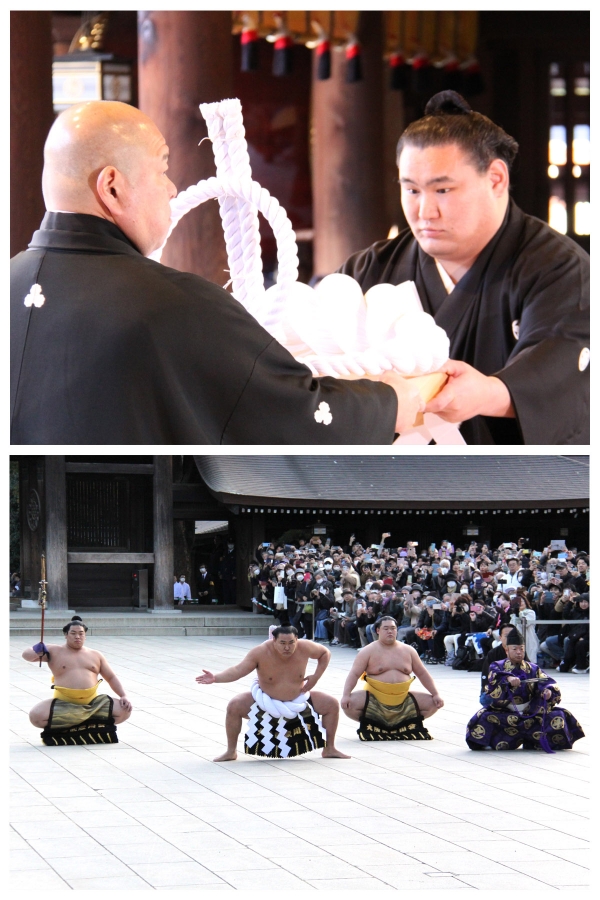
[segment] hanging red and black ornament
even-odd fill
[[[411,78],[411,86],[414,91],[418,93],[431,93],[433,86],[433,68],[428,54],[425,49],[425,42],[424,38],[425,30],[425,22],[427,13],[418,12],[418,41],[417,46],[410,61],[412,67]]]
[[[256,71],[258,68],[258,43],[259,39],[258,32],[253,22],[247,16],[243,16],[244,25],[241,35],[241,72],[247,72]]]
[[[315,51],[317,55],[317,69],[316,76],[318,80],[328,80],[331,76],[331,46],[330,41],[326,38],[318,42]]]
[[[460,13],[452,13],[452,47],[448,40],[449,36],[446,32],[446,40],[440,48],[440,57],[433,64],[440,72],[441,77],[439,86],[440,90],[452,90],[461,93],[462,89],[462,73],[460,69],[460,61],[457,54],[459,43]],[[441,13],[436,13],[435,25],[436,33],[436,40],[440,25]]]
[[[354,83],[362,80],[361,46],[357,39],[354,35],[350,35],[345,48],[346,66],[345,81],[348,83]]]
[[[450,51],[447,56],[438,63],[442,71],[442,90],[453,90],[461,93],[463,79],[459,59],[453,51]]]
[[[390,70],[390,88],[393,90],[404,90],[408,88],[410,83],[411,68],[407,61],[405,56],[402,50],[398,50],[391,55],[389,60]]]
[[[311,25],[317,36],[314,40],[306,40],[306,47],[309,49],[314,49],[316,54],[316,76],[317,80],[328,80],[331,76],[331,44],[328,35],[319,22],[312,20]]]
[[[462,93],[466,96],[474,96],[481,93],[485,90],[485,86],[479,62],[474,55],[471,55],[461,64],[460,69],[462,77]]]
[[[390,88],[393,90],[404,90],[408,88],[410,84],[411,67],[408,63],[404,49],[406,36],[406,13],[398,13],[400,18],[399,25],[399,43],[398,47],[391,55],[389,59],[390,73]]]
[[[281,17],[274,16],[277,26],[277,30],[274,34],[266,36],[268,41],[274,44],[274,48],[272,68],[272,75],[280,77],[291,74],[293,66],[293,61],[292,50],[294,43],[293,38],[289,32],[284,26]]]
[[[423,50],[418,50],[411,60],[411,86],[414,91],[418,93],[430,93],[433,87],[433,71],[428,54]]]

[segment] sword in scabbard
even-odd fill
[[[39,601],[41,608],[41,633],[40,642],[43,643],[44,637],[44,633],[45,611],[47,603],[47,593],[46,589],[47,585],[46,576],[46,561],[45,554],[42,552],[41,559],[41,575],[39,597]],[[44,653],[40,658],[39,665],[41,668]]]

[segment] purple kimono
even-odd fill
[[[554,681],[535,664],[525,661],[517,665],[506,659],[491,664],[485,690],[492,700],[491,706],[479,710],[468,723],[466,733],[466,742],[471,749],[515,750],[522,745],[524,749],[544,750],[548,752],[572,748],[574,742],[584,736],[581,726],[569,711],[558,706],[561,698],[560,692]],[[517,677],[520,682],[519,687],[514,687],[508,682],[509,677]],[[546,690],[550,690],[552,696],[547,700],[543,695]]]

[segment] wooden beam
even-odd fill
[[[67,552],[67,563],[89,563],[94,564],[98,563],[115,564],[147,564],[156,562],[154,553],[101,552]]]
[[[346,63],[343,47],[333,47],[331,79],[321,81],[316,78],[316,53],[313,62],[313,108],[312,141],[314,229],[314,271],[316,275],[326,275],[336,270],[352,253],[365,248],[375,241],[386,238],[391,223],[387,218],[384,192],[383,72],[383,21],[381,12],[361,12],[358,33],[362,48],[363,81],[348,84],[345,79]]]
[[[155,470],[154,475],[153,495],[154,549],[155,564],[154,577],[154,594],[153,609],[172,609],[174,596],[174,543],[172,469],[172,456],[154,456],[154,463]]]
[[[65,456],[47,455],[45,459],[45,499],[46,521],[46,550],[48,593],[48,609],[68,609],[67,533],[66,485],[65,478]]]
[[[150,11],[138,13],[139,56],[139,106],[159,127],[169,147],[169,177],[180,191],[216,173],[211,141],[206,140],[198,146],[207,133],[206,124],[199,110],[199,104],[219,101],[233,96],[233,65],[230,11]],[[200,275],[222,286],[227,282],[227,257],[218,204],[214,201],[204,203],[184,217],[169,239],[161,261],[171,267]]]
[[[54,119],[52,100],[52,52],[51,13],[46,11],[10,11],[10,143],[11,153],[10,176],[10,255],[26,250],[34,231],[38,228],[45,212],[41,186],[44,142]]]
[[[70,462],[66,464],[66,473],[119,474],[135,474],[154,475],[154,468],[153,464],[102,463],[92,463]]]

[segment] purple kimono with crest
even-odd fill
[[[515,664],[506,659],[491,664],[485,690],[492,700],[491,707],[480,709],[467,724],[466,741],[469,747],[474,750],[489,748],[496,750],[514,750],[522,745],[524,749],[534,749],[549,752],[572,748],[574,742],[584,736],[584,732],[576,719],[569,711],[558,706],[561,698],[560,692],[554,681],[535,664],[525,661]],[[518,677],[520,684],[514,688],[509,682],[509,677]],[[547,689],[552,693],[548,700],[543,695]]]

